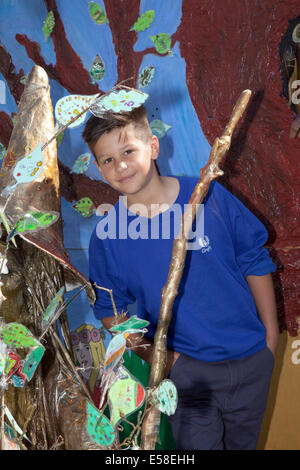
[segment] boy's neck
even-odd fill
[[[164,205],[163,211],[172,205],[176,201],[179,191],[179,181],[175,178],[172,177],[160,176],[155,170],[148,184],[137,194],[127,195],[127,207],[130,211],[130,207],[134,204],[139,204],[146,207],[145,208],[146,213],[139,214],[148,217],[152,217],[162,211],[153,209],[153,206]],[[136,212],[134,209],[132,212]]]

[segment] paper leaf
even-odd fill
[[[21,360],[17,354],[12,351],[8,351],[8,353],[6,357],[6,363],[4,373],[5,374],[7,380],[10,377],[17,371],[21,364]]]
[[[77,158],[70,172],[70,173],[74,173],[79,174],[83,173],[88,169],[90,162],[91,155],[88,153],[84,153]]]
[[[98,95],[69,95],[58,100],[55,107],[55,118],[62,126],[68,123],[78,116],[82,111],[88,107],[91,103]],[[85,120],[87,116],[87,113],[84,113],[81,117],[74,122],[69,125],[70,128],[74,128],[81,125]]]
[[[142,88],[143,88],[149,85],[153,79],[155,74],[155,67],[150,65],[150,66],[143,68],[143,69],[139,75],[138,80],[138,86]]]
[[[91,217],[95,212],[96,207],[95,206],[92,200],[88,197],[84,197],[71,206],[77,211],[84,217]]]
[[[26,357],[22,368],[22,372],[26,377],[29,382],[32,378],[42,358],[45,351],[44,347],[40,345],[41,346],[32,349]]]
[[[149,96],[148,94],[134,90],[125,90],[123,89],[119,91],[114,91],[96,101],[96,105],[98,103],[108,111],[116,112],[117,113],[130,111],[134,108],[141,106],[145,102]]]
[[[90,15],[93,21],[95,21],[96,24],[100,25],[105,24],[108,22],[106,14],[102,6],[93,1],[90,1],[88,7]]]
[[[43,169],[43,157],[41,147],[42,149],[42,143],[31,152],[31,153],[25,156],[16,163],[13,169],[12,173],[15,179],[16,179],[16,183],[11,186],[7,187],[2,191],[2,195],[6,196],[13,191],[18,184],[23,183],[28,183],[34,181],[41,173]]]
[[[50,11],[47,15],[47,16],[43,24],[42,31],[43,29],[45,39],[49,39],[48,38],[52,32],[55,25],[55,20],[54,16],[53,11]]]
[[[5,343],[10,347],[20,348],[21,349],[29,347],[33,347],[39,345],[39,343],[33,336],[29,330],[21,324],[17,323],[9,323],[4,325],[0,333],[0,335]]]
[[[110,411],[110,418],[111,422],[114,426],[123,419],[122,415],[126,417],[141,407],[144,402],[146,393],[142,385],[137,380],[132,377],[127,370],[125,377],[114,382],[111,386],[108,393],[108,399]]]
[[[99,54],[96,54],[95,58],[90,68],[89,73],[91,78],[91,82],[94,84],[99,81],[100,81],[104,78],[105,72],[105,66],[103,61]]]
[[[139,318],[135,315],[132,315],[128,320],[112,327],[110,329],[111,332],[124,332],[128,330],[135,330],[133,329],[139,330],[144,328],[148,326],[149,325],[149,321]]]
[[[114,441],[116,436],[115,431],[107,417],[104,415],[90,403],[87,401],[87,412],[86,410],[87,419],[86,428],[89,435],[93,441],[102,446],[107,447],[111,445]]]
[[[138,18],[138,19],[130,29],[130,31],[134,30],[134,31],[138,32],[140,31],[144,31],[148,28],[149,28],[151,24],[153,21],[155,15],[155,11],[153,10],[148,10]]]
[[[171,37],[166,33],[161,33],[154,36],[150,36],[150,38],[153,42],[156,49],[159,54],[165,54],[169,52],[170,52],[171,42]]]
[[[56,212],[52,211],[50,212],[30,212],[24,215],[15,225],[12,230],[7,237],[7,241],[10,241],[15,235],[20,234],[24,235],[24,234],[46,228],[48,227],[57,221],[60,215]]]
[[[178,395],[177,390],[174,384],[171,380],[166,379],[162,381],[155,391],[154,395],[158,401],[157,408],[163,413],[169,416],[175,413],[177,407],[178,399]]]
[[[60,305],[62,299],[65,292],[65,287],[63,286],[56,294],[52,299],[46,309],[43,316],[42,323],[42,330],[44,330],[55,315]]]
[[[157,120],[153,120],[150,124],[150,127],[153,134],[159,139],[160,139],[165,136],[166,132],[171,128],[171,126],[165,123],[160,120],[156,119]]]

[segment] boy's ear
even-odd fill
[[[152,152],[151,157],[154,161],[155,160],[158,158],[159,154],[159,150],[160,146],[159,145],[159,141],[157,137],[158,136],[152,135],[151,140],[151,150]]]

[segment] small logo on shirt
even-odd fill
[[[212,246],[211,248],[209,237],[206,235],[205,234],[204,238],[199,237],[198,240],[199,245],[201,249],[201,252],[204,253],[208,252],[212,250]]]

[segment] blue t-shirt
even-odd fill
[[[244,205],[220,184],[213,181],[198,213],[204,215],[204,233],[201,232],[201,216],[193,221],[194,237],[189,242],[183,273],[173,308],[167,341],[168,348],[207,362],[241,358],[256,352],[265,346],[265,329],[257,313],[255,303],[245,278],[249,275],[264,275],[277,270],[267,251],[263,246],[269,238],[265,227]],[[138,316],[151,322],[145,337],[154,339],[161,302],[161,291],[167,280],[174,238],[178,232],[178,208],[183,211],[198,180],[190,177],[178,177],[180,189],[176,202],[166,211],[150,219],[129,212],[121,199],[97,224],[91,236],[89,251],[90,281],[98,285],[112,290],[118,312],[126,311],[128,305],[138,300]],[[113,315],[110,293],[96,289],[95,315],[98,319]]]

